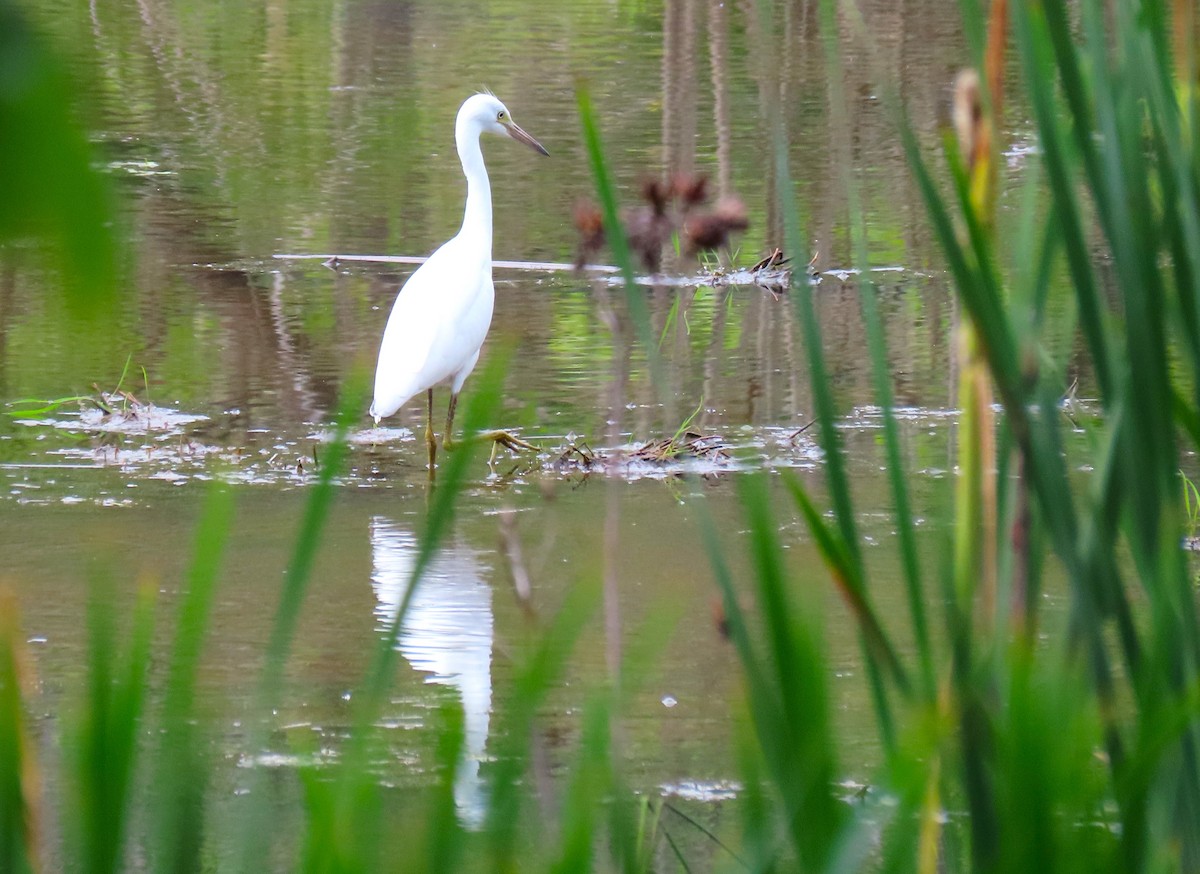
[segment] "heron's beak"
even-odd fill
[[[510,137],[532,148],[544,156],[549,156],[549,152],[533,137],[514,122],[509,121],[505,124],[505,128]]]

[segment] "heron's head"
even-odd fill
[[[461,128],[466,122],[481,132],[488,132],[506,136],[525,144],[544,155],[549,155],[548,151],[534,138],[517,125],[512,119],[508,110],[498,98],[488,93],[480,93],[472,96],[465,101],[459,111],[457,125]]]

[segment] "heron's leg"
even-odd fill
[[[458,398],[458,394],[452,391],[448,407],[445,431],[443,437],[443,448],[447,451],[451,451],[456,448],[456,444],[453,440],[452,436],[453,430],[453,421],[456,409]]]
[[[433,430],[433,390],[431,388],[427,390],[427,419],[426,440],[428,448],[429,462],[429,469],[432,474],[435,466],[437,443],[436,445],[436,437]]]

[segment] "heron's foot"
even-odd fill
[[[488,441],[492,443],[492,451],[491,456],[493,460],[497,449],[502,447],[514,452],[525,450],[536,450],[535,446],[519,438],[507,431],[498,430],[483,432],[466,438],[462,441],[453,441],[449,434],[443,437],[442,446],[445,451],[453,451],[458,448],[461,442],[477,442]]]
[[[516,452],[523,450],[536,450],[535,446],[519,438],[507,431],[500,430],[496,431],[484,432],[478,435],[479,439],[492,441],[494,447],[503,447],[511,451]]]
[[[535,450],[536,448],[531,444],[506,431],[498,431],[486,432],[480,435],[480,439],[486,439],[492,442],[492,446],[489,458],[489,466],[494,465],[497,451],[501,446],[513,452],[518,452],[522,450]]]

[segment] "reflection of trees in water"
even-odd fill
[[[568,4],[550,11],[513,4],[479,22],[438,4],[368,2],[309,9],[271,3],[257,13],[223,12],[255,28],[219,51],[181,8],[162,0],[141,0],[133,7],[94,6],[93,40],[106,79],[157,128],[136,130],[179,156],[184,170],[141,191],[144,258],[138,292],[152,348],[167,349],[167,314],[179,311],[180,266],[265,256],[280,237],[363,251],[424,251],[456,223],[461,181],[442,124],[461,92],[483,85],[512,90],[514,103],[555,123],[549,130],[567,142],[555,154],[560,172],[538,174],[496,149],[506,186],[498,239],[525,256],[557,245],[571,199],[587,188],[570,90],[561,86],[575,65],[588,72],[604,114],[611,163],[622,178],[694,168],[711,173],[717,195],[735,189],[747,202],[756,225],[745,239],[754,248],[782,243],[770,129],[778,115],[788,133],[792,175],[819,266],[848,266],[844,209],[835,181],[846,162],[859,173],[874,236],[909,267],[926,267],[933,251],[902,155],[871,83],[880,73],[894,75],[920,131],[933,131],[949,73],[962,56],[956,17],[931,0],[860,4],[877,49],[872,57],[856,45],[845,22],[847,125],[832,129],[816,0],[760,4],[722,0],[665,0],[661,16],[660,53],[614,49],[654,17],[623,21],[588,4]],[[264,386],[287,417],[311,420],[328,408],[339,373],[358,350],[370,356],[380,324],[364,324],[342,277],[333,278],[331,300],[295,300],[270,277],[184,269],[199,311],[210,308],[227,338],[213,367],[227,374],[222,402],[245,410],[261,403]],[[674,427],[704,397],[755,423],[807,416],[807,382],[789,306],[747,288],[727,313],[703,292],[663,289],[651,296],[656,330],[662,333],[676,308],[663,348],[671,360],[672,406],[644,430]],[[945,345],[938,311],[907,306],[897,291],[890,296],[889,336],[900,390],[928,385],[919,374]],[[835,369],[850,392],[865,372],[852,359],[865,346],[854,291],[825,285],[817,297]],[[493,339],[545,345],[554,326],[547,308],[505,286],[502,277]],[[514,57],[537,50],[538,63],[513,64],[502,79],[461,80],[483,67],[472,47],[483,31],[504,39]],[[309,336],[296,314],[332,308],[336,327],[321,338]],[[379,277],[367,294],[387,305],[396,277]],[[644,381],[635,381],[627,401],[648,401]],[[657,92],[662,106],[657,125],[645,123]],[[732,373],[725,360],[732,352],[748,359]],[[940,305],[937,290],[922,295],[926,308]]]
[[[781,123],[787,137],[792,185],[819,270],[850,267],[846,208],[838,181],[846,171],[857,174],[876,252],[884,241],[888,249],[876,262],[921,269],[937,256],[892,125],[874,84],[880,76],[895,77],[919,131],[931,134],[936,127],[950,71],[961,59],[961,37],[943,6],[914,0],[859,4],[873,40],[873,52],[862,46],[840,7],[838,23],[847,79],[842,88],[848,99],[843,126],[835,124],[815,0],[767,4],[740,3],[732,8],[721,0],[667,0],[663,21],[663,171],[698,166],[697,151],[713,150],[718,190],[737,189],[766,224],[747,235],[747,240],[763,240],[766,249],[783,244],[783,223],[773,151],[773,126]],[[745,351],[754,364],[744,385],[747,420],[756,422],[783,412],[803,415],[810,405],[790,305],[759,299],[747,304],[745,328],[754,341]],[[930,358],[944,359],[947,346],[942,324],[940,288],[921,295],[928,312],[903,308],[896,289],[883,301],[900,400],[911,399]],[[818,291],[816,304],[835,380],[856,398],[871,392],[859,358],[866,346],[855,287],[826,280]],[[747,131],[744,99],[731,109],[731,85],[748,75],[757,92],[752,137]],[[713,363],[706,357],[704,385],[711,386]],[[656,316],[664,326],[667,301],[658,301]],[[711,97],[698,84],[705,74],[711,80]],[[711,110],[712,130],[696,122]],[[686,356],[686,341],[678,337],[674,349]],[[702,48],[707,49],[708,71],[702,70]],[[745,167],[761,167],[759,173],[745,174]],[[730,39],[731,18],[737,31]]]
[[[860,173],[867,205],[874,222],[901,236],[908,257],[922,267],[935,253],[905,161],[876,87],[881,76],[896,84],[919,131],[932,135],[941,116],[950,75],[965,55],[956,15],[935,2],[912,0],[890,3],[879,0],[858,4],[870,33],[871,49],[863,45],[839,5],[838,25],[845,64],[848,126],[840,131],[831,129],[825,61],[816,0],[794,0],[777,4],[729,3],[718,0],[667,0],[663,14],[662,161],[664,169],[686,169],[712,160],[720,191],[733,182],[750,204],[752,215],[765,215],[765,225],[751,234],[769,246],[782,243],[782,216],[777,201],[772,127],[780,119],[788,140],[792,174],[821,266],[849,266],[844,207],[837,183],[839,166],[848,162]],[[753,101],[743,82],[753,84]],[[711,94],[700,82],[710,80]],[[711,118],[711,126],[697,120]]]

